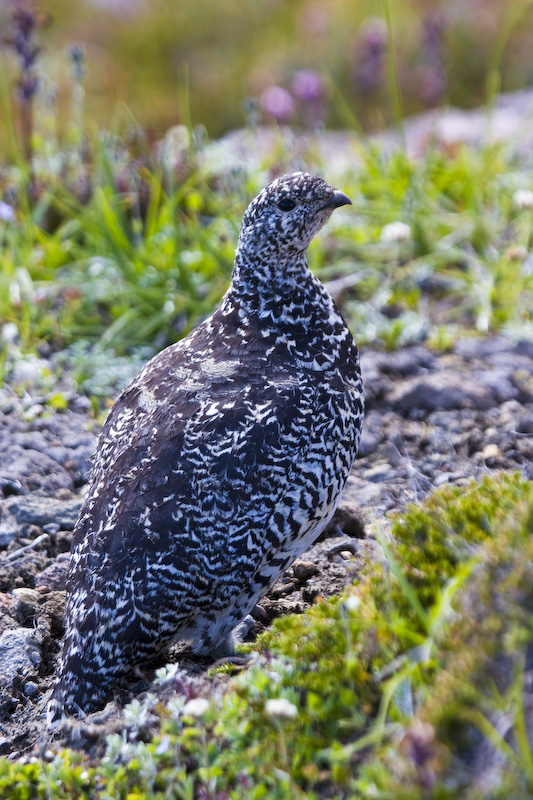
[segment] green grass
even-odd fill
[[[281,618],[250,650],[257,652],[255,663],[223,688],[214,689],[207,704],[186,703],[180,691],[180,675],[170,668],[158,672],[158,683],[167,686],[165,702],[152,695],[125,708],[129,733],[109,735],[104,758],[93,760],[67,751],[27,765],[0,760],[0,792],[4,797],[61,799],[71,797],[161,800],[165,798],[335,798],[440,800],[514,797],[527,799],[533,790],[533,755],[527,731],[526,712],[529,694],[524,694],[525,658],[533,639],[530,563],[533,558],[533,485],[517,475],[500,475],[468,488],[447,488],[436,491],[423,506],[412,506],[396,519],[388,536],[381,535],[382,557],[370,557],[360,579],[341,597],[319,603],[305,614]],[[483,788],[483,753],[496,765],[488,787]],[[178,693],[169,700],[168,688],[174,685]]]
[[[87,198],[76,197],[76,175],[65,188],[62,177],[42,170],[43,191],[33,207],[18,206],[15,220],[0,223],[0,319],[17,325],[23,351],[35,351],[45,342],[56,352],[83,340],[123,355],[142,345],[156,350],[185,334],[218,303],[229,281],[240,219],[247,202],[268,176],[208,174],[193,161],[186,175],[176,187],[156,160],[146,156],[141,167],[121,142],[102,142],[86,177],[91,188]],[[437,343],[454,335],[502,331],[518,337],[532,334],[533,272],[525,264],[531,241],[533,209],[515,205],[516,192],[533,186],[533,169],[502,145],[476,150],[461,149],[451,157],[435,149],[420,161],[411,161],[402,151],[387,155],[369,149],[361,165],[346,173],[341,186],[354,200],[354,208],[338,213],[310,250],[310,265],[325,281],[356,275],[338,299],[359,343],[392,349],[409,341],[426,340]],[[404,223],[403,240],[387,238],[388,225],[399,221]],[[327,176],[325,165],[309,164]]]

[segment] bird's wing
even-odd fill
[[[161,357],[153,382],[147,373],[122,394],[110,413],[100,439],[89,488],[75,536],[79,547],[89,530],[93,533],[91,548],[94,558],[98,552],[107,552],[117,572],[137,547],[148,557],[157,559],[159,553],[172,553],[175,560],[185,560],[196,543],[207,551],[221,548],[221,535],[235,543],[269,526],[279,504],[290,489],[295,471],[308,454],[316,407],[316,391],[302,385],[284,370],[267,370],[259,358],[254,369],[248,362],[243,378],[238,361],[224,369],[213,362],[184,369],[182,363],[176,367],[170,353],[166,371]],[[186,378],[178,380],[171,374],[181,369]]]

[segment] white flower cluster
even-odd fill
[[[288,700],[284,698],[277,699],[270,699],[265,702],[265,712],[267,716],[282,720],[290,720],[295,719],[298,715],[298,710],[296,706]]]
[[[525,189],[521,189],[514,192],[512,200],[513,204],[517,209],[522,210],[529,209],[533,209],[533,191]]]
[[[183,714],[190,716],[196,719],[200,719],[205,716],[209,707],[209,701],[205,698],[198,697],[188,701],[183,708]]]
[[[395,221],[385,225],[382,229],[380,235],[380,239],[382,242],[391,243],[396,242],[409,241],[412,237],[412,230],[410,225],[401,221]]]

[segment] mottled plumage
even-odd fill
[[[363,418],[364,400],[356,345],[328,293],[308,269],[305,250],[336,207],[349,203],[348,197],[315,176],[299,173],[274,180],[249,206],[243,220],[231,284],[217,311],[187,337],[152,359],[115,402],[101,433],[87,492],[74,535],[65,617],[66,629],[57,680],[47,712],[51,726],[62,716],[100,708],[118,678],[174,640],[191,642],[194,653],[231,652],[234,630],[287,566],[314,542],[333,514],[357,451]]]

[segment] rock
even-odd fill
[[[369,481],[379,483],[393,480],[395,476],[395,471],[390,464],[385,462],[377,464],[373,467],[365,472],[365,479]]]
[[[378,367],[380,372],[388,375],[399,376],[406,378],[426,373],[434,367],[435,363],[435,355],[425,347],[417,345],[411,347],[400,349],[394,352],[378,353],[372,353],[371,355],[374,365]]]
[[[491,369],[489,370],[479,370],[475,371],[474,376],[482,385],[490,389],[493,393],[497,403],[498,404],[518,398],[519,394],[519,389],[511,382],[509,372],[502,369]]]
[[[483,449],[481,453],[481,457],[486,460],[491,458],[495,458],[501,455],[501,452],[497,444],[491,443],[493,444],[487,444]]]
[[[38,612],[37,610],[40,598],[38,593],[35,590],[24,587],[25,588],[15,588],[12,593],[14,602],[14,616],[20,624],[25,626],[33,624],[37,617]]]
[[[455,342],[454,349],[454,353],[470,361],[474,359],[487,358],[491,358],[498,354],[503,353],[508,354],[516,349],[515,343],[505,337],[493,336],[482,337],[476,336],[477,337],[460,338]]]
[[[1,468],[3,476],[7,476],[18,481],[26,489],[33,491],[40,490],[48,492],[53,492],[64,488],[71,489],[75,488],[70,474],[49,456],[45,453],[30,449],[25,449],[11,442],[7,444],[0,439]]]
[[[33,697],[38,694],[39,690],[39,686],[36,682],[32,681],[28,681],[24,687],[24,694],[28,697]]]
[[[15,620],[13,608],[13,599],[11,594],[1,592],[0,595],[0,634],[7,630],[11,630],[19,626]]]
[[[15,517],[0,506],[0,548],[6,548],[16,538],[19,533],[19,526]]]
[[[4,631],[0,636],[0,684],[5,688],[13,685],[17,678],[35,676],[42,660],[41,650],[42,640],[42,635],[39,631],[28,628],[19,628],[12,630]]]
[[[358,457],[361,458],[369,455],[374,452],[383,438],[382,419],[381,415],[374,411],[370,411],[366,416],[359,448]]]
[[[54,591],[44,592],[25,588],[13,589],[14,607],[13,615],[22,626],[29,627],[38,627],[44,631],[50,631],[53,636],[59,638],[63,632],[63,619],[65,600],[65,591]]]
[[[62,638],[64,631],[63,621],[66,595],[65,591],[51,591],[41,596],[39,609],[45,620],[45,624],[49,624],[51,636],[59,641]]]
[[[46,588],[50,590],[65,590],[70,557],[69,553],[60,553],[49,566],[35,576],[35,587],[38,589]]]
[[[349,502],[352,506],[356,505],[361,508],[379,505],[382,501],[382,488],[368,480],[366,480],[353,473],[349,476],[342,498],[342,503]]]
[[[13,615],[13,598],[12,594],[0,593],[0,613],[4,614]]]
[[[72,530],[77,520],[82,501],[80,497],[72,495],[67,499],[60,499],[37,494],[30,494],[23,496],[15,496],[9,498],[4,502],[9,513],[14,516],[19,525],[28,524],[34,524],[40,527],[52,523],[58,523],[62,529]]]
[[[292,568],[294,575],[298,580],[302,581],[306,581],[311,577],[315,575],[319,574],[319,569],[315,562],[303,561],[299,560],[294,563]]]
[[[479,384],[456,372],[444,371],[413,378],[400,384],[391,394],[389,400],[394,409],[407,414],[415,409],[428,411],[470,408],[486,410],[498,404],[491,388],[487,385]]]

